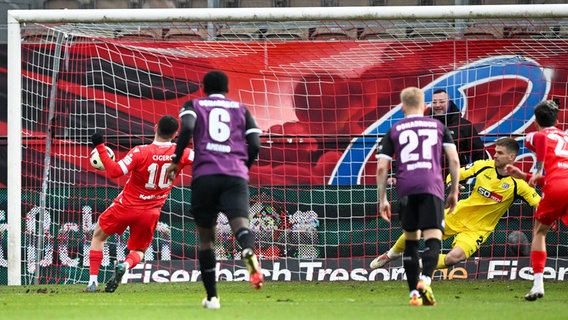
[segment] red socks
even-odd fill
[[[92,275],[98,275],[102,261],[103,257],[103,252],[101,251],[90,250],[89,255],[89,263],[90,261],[89,274]]]
[[[539,273],[543,273],[547,257],[547,252],[545,251],[531,251],[531,264],[533,269],[533,273],[535,274]]]
[[[89,275],[98,275],[103,258],[103,252],[101,251],[90,250],[89,255],[89,260],[90,264],[89,269]],[[129,262],[129,269],[134,267],[142,260],[137,252],[130,252],[127,256],[124,262]]]
[[[129,270],[130,269],[136,266],[141,260],[140,256],[137,252],[131,251],[127,256],[124,262],[128,262],[129,266]]]

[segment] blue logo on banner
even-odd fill
[[[482,140],[486,145],[492,143],[499,135],[520,134],[533,122],[533,110],[538,103],[546,98],[550,90],[550,74],[535,61],[519,56],[499,56],[479,60],[443,76],[422,88],[425,94],[425,101],[431,101],[434,89],[444,88],[461,111],[467,108],[467,98],[464,93],[469,88],[493,81],[507,79],[513,79],[522,80],[528,83],[526,93],[515,109],[496,123],[480,132]],[[329,184],[333,185],[360,184],[366,162],[374,155],[380,136],[384,135],[393,124],[402,119],[404,115],[399,104],[363,132],[362,137],[353,138],[330,177]],[[522,151],[526,153],[526,148],[521,146]]]

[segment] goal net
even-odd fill
[[[245,103],[263,131],[260,158],[250,171],[251,225],[256,234],[258,254],[269,281],[401,280],[405,274],[400,260],[377,270],[370,270],[368,262],[391,247],[401,233],[396,192],[389,190],[394,212],[392,225],[377,217],[376,144],[392,124],[403,117],[398,94],[408,85],[422,88],[430,104],[434,90],[445,89],[463,117],[471,121],[479,133],[487,156],[493,156],[493,142],[500,137],[515,137],[521,146],[516,165],[529,172],[535,157],[524,147],[523,136],[534,129],[533,108],[540,100],[557,99],[561,109],[559,128],[566,129],[566,103],[568,75],[568,5],[522,6],[395,7],[215,9],[9,11],[9,52],[8,173],[6,218],[0,222],[0,284],[87,283],[90,241],[97,219],[119,193],[127,178],[112,179],[89,165],[90,135],[97,130],[104,133],[106,142],[119,160],[134,146],[152,142],[155,122],[164,114],[176,115],[184,101],[204,95],[199,82],[210,69],[224,70],[231,80],[228,97]],[[141,263],[125,276],[124,282],[198,281],[197,236],[191,213],[191,170],[183,172],[164,207],[154,240]],[[517,201],[502,217],[490,237],[470,259],[437,275],[442,278],[531,278],[527,244],[514,244],[509,234],[519,230],[531,240],[532,207]],[[218,276],[222,281],[246,280],[246,270],[224,214],[219,214],[217,229]],[[563,280],[568,266],[568,231],[560,222],[548,237],[547,277]],[[102,283],[110,278],[114,261],[125,259],[127,233],[110,237],[105,247],[103,265],[98,279]],[[442,251],[451,250],[451,239],[444,242]],[[472,193],[470,181],[461,197]]]

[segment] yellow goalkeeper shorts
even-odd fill
[[[471,230],[464,228],[457,228],[450,223],[445,225],[443,237],[444,240],[455,236],[455,237],[452,243],[452,248],[459,247],[463,249],[467,258],[473,255],[479,248],[488,238],[492,231],[477,231]]]

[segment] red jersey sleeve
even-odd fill
[[[119,163],[116,162],[112,160],[106,151],[106,147],[104,143],[97,145],[96,149],[97,149],[100,158],[104,166],[108,176],[112,178],[116,178],[124,175],[125,174],[122,169]]]
[[[193,150],[189,148],[185,148],[181,158],[180,161],[180,168],[183,168],[183,166],[189,165],[193,162],[194,156],[194,152]]]
[[[533,139],[533,138],[536,133],[537,132],[532,132],[528,134],[527,135],[525,139],[525,145],[530,151],[534,152],[536,151],[534,146]]]
[[[535,133],[534,138],[533,136],[532,142],[534,146],[536,155],[536,160],[540,162],[543,162],[545,158],[546,152],[547,139],[545,134],[539,133]]]
[[[126,156],[117,162],[123,173],[125,175],[134,170],[139,164],[143,165],[144,160],[142,150],[140,146],[136,146],[129,151]]]

